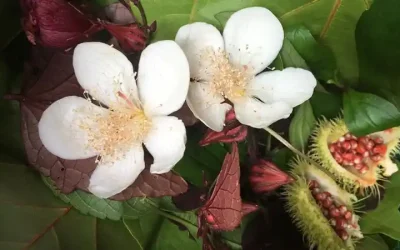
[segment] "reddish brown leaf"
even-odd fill
[[[255,204],[249,203],[242,203],[242,215],[244,216],[253,212],[257,211],[259,208],[259,206]]]
[[[78,84],[73,74],[72,61],[72,56],[68,54],[58,53],[53,53],[36,47],[33,51],[32,65],[27,67],[24,78],[24,84],[22,93],[18,96],[10,96],[12,98],[21,100],[22,132],[25,148],[29,163],[40,171],[44,176],[49,176],[54,180],[56,185],[62,192],[67,193],[71,192],[76,189],[87,190],[91,173],[93,172],[96,166],[94,158],[82,160],[65,160],[52,155],[43,145],[40,140],[38,133],[38,122],[43,112],[48,106],[52,102],[64,97],[72,95],[81,96],[83,91]],[[143,196],[154,197],[166,195],[176,195],[187,191],[187,184],[181,177],[177,176],[170,172],[162,175],[151,175],[148,170],[144,170],[133,185],[129,187],[123,192],[113,197],[120,200],[127,199],[136,196]]]
[[[203,138],[199,143],[202,147],[213,143],[219,142],[226,143],[239,142],[244,140],[247,136],[247,126],[240,124],[237,120],[233,108],[227,114],[225,120],[225,125],[223,130],[219,132],[209,129],[208,130]]]
[[[101,25],[95,23],[91,21],[83,14],[65,0],[21,0],[21,4],[24,15],[22,22],[27,37],[30,42],[35,45],[38,43],[48,47],[66,49],[72,47],[86,39],[90,35],[102,29]]]
[[[293,178],[286,173],[279,169],[276,165],[271,162],[265,161],[267,160],[260,159],[258,163],[251,167],[251,171],[249,179],[253,189],[256,192],[262,193],[263,192],[273,191],[281,186],[289,183],[293,181]]]
[[[239,154],[237,144],[233,142],[232,147],[232,152],[227,154],[224,160],[221,171],[216,181],[215,187],[210,198],[201,209],[200,214],[212,229],[220,231],[229,231],[235,229],[240,223],[242,216],[242,203],[240,193],[240,188],[239,181],[240,175]]]

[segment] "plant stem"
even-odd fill
[[[263,129],[267,131],[267,132],[279,141],[290,150],[294,153],[298,155],[308,161],[317,166],[319,166],[319,164],[317,163],[302,152],[297,149],[293,146],[285,139],[269,127],[267,127]]]

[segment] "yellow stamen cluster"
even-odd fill
[[[211,76],[210,84],[213,92],[221,95],[230,100],[232,100],[245,96],[245,89],[248,83],[251,81],[252,77],[247,67],[248,66],[238,67],[232,65],[229,61],[229,57],[225,52],[221,51],[215,51],[210,49],[206,49],[202,55],[200,59],[203,66],[203,74]]]
[[[114,105],[104,112],[93,112],[87,115],[87,119],[81,123],[81,127],[87,132],[88,138],[88,145],[101,155],[100,162],[109,162],[121,159],[135,144],[141,144],[151,128],[151,121],[145,115],[143,110],[133,106],[131,102],[128,102],[123,98],[125,102],[121,102]]]

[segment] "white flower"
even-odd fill
[[[277,70],[259,74],[271,64],[278,54],[282,46],[284,37],[283,29],[278,19],[267,9],[260,7],[251,7],[239,11],[233,14],[227,22],[222,36],[214,26],[200,22],[186,25],[180,28],[175,39],[185,53],[189,61],[191,78],[194,79],[190,84],[187,100],[188,105],[196,117],[213,130],[219,131],[223,129],[226,112],[232,108],[230,103],[233,104],[237,119],[243,124],[258,128],[263,128],[281,119],[289,117],[293,108],[310,98],[316,85],[316,80],[311,72],[297,68],[287,68],[281,71]],[[229,99],[229,104],[224,100]]]
[[[186,132],[185,127],[181,120],[168,115],[181,107],[185,101],[189,85],[189,66],[186,58],[180,47],[173,41],[161,41],[148,46],[142,53],[139,64],[138,74],[136,83],[132,64],[121,52],[105,44],[96,42],[82,43],[76,47],[73,57],[73,65],[78,82],[96,101],[100,102],[102,106],[97,106],[86,99],[74,96],[66,97],[55,102],[45,110],[39,123],[39,136],[45,147],[53,154],[64,159],[82,159],[96,156],[100,156],[97,167],[91,176],[88,189],[98,197],[107,198],[120,192],[130,186],[145,167],[143,143],[154,158],[154,162],[150,167],[150,172],[158,174],[168,172],[182,157],[184,153],[186,140]]]

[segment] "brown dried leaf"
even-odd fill
[[[43,112],[51,103],[66,96],[82,96],[83,92],[78,83],[73,73],[72,58],[71,54],[66,54],[35,48],[32,52],[32,64],[28,65],[24,77],[24,85],[21,95],[14,98],[21,100],[22,132],[25,148],[29,163],[41,172],[44,176],[50,176],[60,190],[64,193],[69,193],[76,189],[87,190],[90,177],[96,166],[94,158],[82,160],[65,160],[51,154],[43,145],[40,140],[38,132],[38,123]],[[120,194],[117,194],[114,198],[120,200],[129,199],[136,196],[158,197],[159,196],[169,195],[173,196],[187,191],[187,184],[184,179],[172,173],[172,172],[160,175],[151,175],[148,170],[145,170],[132,185]]]

